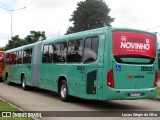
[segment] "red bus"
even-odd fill
[[[2,78],[2,74],[3,68],[4,68],[2,59],[3,57],[4,51],[0,51],[0,81]]]

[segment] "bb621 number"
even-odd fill
[[[152,67],[142,66],[141,69],[141,71],[154,71],[154,67]]]

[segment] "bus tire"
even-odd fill
[[[59,87],[59,94],[61,101],[65,102],[69,101],[68,88],[66,80],[62,80]]]
[[[21,80],[22,89],[24,90],[28,90],[28,86],[26,84],[25,75],[22,75]]]

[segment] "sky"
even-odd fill
[[[76,10],[77,4],[79,2],[85,0],[0,0],[0,47],[4,47],[8,42],[11,36],[11,12],[8,10],[13,10],[12,15],[12,35],[19,35],[21,39],[22,38],[26,37],[30,32],[31,30],[40,31],[45,31],[46,35],[48,39],[51,38],[57,37],[63,35],[72,24],[69,20],[71,17],[73,11]],[[113,27],[132,28],[143,30],[146,30],[152,32],[157,32],[158,34],[157,35],[159,39],[160,33],[160,17],[159,13],[160,9],[159,4],[159,0],[104,0],[108,6],[111,10],[109,14],[112,18],[115,18],[114,22],[110,23]],[[25,8],[26,9],[22,9],[20,8]],[[7,10],[4,9],[9,9]]]

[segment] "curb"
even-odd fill
[[[20,108],[16,106],[10,102],[2,98],[0,98],[1,101],[8,103],[8,104],[22,112],[25,111]]]

